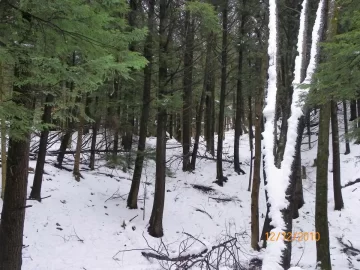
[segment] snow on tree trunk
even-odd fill
[[[301,69],[303,60],[303,41],[305,33],[305,15],[307,11],[307,0],[304,0],[301,14],[298,44],[298,50],[299,54],[295,60],[294,92],[292,98],[291,115],[288,121],[288,125],[287,142],[285,148],[284,158],[279,169],[275,167],[273,151],[275,139],[274,134],[274,122],[276,103],[277,81],[277,9],[276,0],[270,0],[269,5],[269,45],[268,52],[269,56],[268,85],[266,100],[266,105],[263,112],[266,120],[264,134],[264,148],[265,170],[268,177],[268,181],[266,188],[268,192],[270,207],[270,214],[274,228],[272,231],[276,237],[280,234],[279,241],[269,241],[263,260],[263,270],[272,270],[283,269],[281,265],[283,252],[286,247],[281,234],[286,227],[281,211],[287,207],[286,191],[289,185],[292,165],[295,154],[295,149],[299,120],[303,113],[302,108],[304,104],[302,96],[307,94],[308,90],[300,88],[301,76]],[[313,30],[312,37],[311,55],[306,77],[304,83],[309,84],[316,67],[319,47],[318,46],[322,31],[323,19],[323,7],[324,1],[321,0],[317,11],[317,15]]]

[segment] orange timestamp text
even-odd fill
[[[288,241],[319,241],[320,239],[320,233],[318,232],[269,232],[271,233],[266,232],[265,234],[267,242],[268,241],[277,241],[281,240]]]

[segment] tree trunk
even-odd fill
[[[222,159],[223,148],[224,130],[225,106],[226,91],[227,67],[227,52],[228,18],[227,19],[228,13],[228,0],[225,0],[223,3],[222,20],[223,18],[222,27],[222,51],[221,55],[222,61],[221,59],[222,64],[221,69],[221,84],[220,101],[219,116],[218,131],[217,154],[217,173],[216,182],[219,186],[223,186],[223,182],[228,180],[223,176]]]
[[[332,134],[333,167],[333,184],[334,198],[335,210],[340,210],[344,207],[343,196],[342,198],[341,180],[340,157],[339,134],[338,122],[337,113],[337,102],[333,101],[331,101],[331,122]]]
[[[6,169],[7,164],[6,145],[6,123],[5,119],[1,119],[1,158],[2,176],[2,183],[1,198],[4,199],[4,195],[6,183]]]
[[[159,35],[160,39],[159,46],[159,90],[158,97],[160,101],[159,103],[157,121],[156,168],[155,186],[154,201],[148,229],[149,234],[154,237],[163,237],[163,228],[162,224],[165,198],[166,159],[166,125],[167,115],[166,108],[161,105],[161,101],[165,98],[166,92],[167,69],[168,67],[167,62],[168,44],[167,40],[171,33],[167,33],[166,29],[168,29],[168,9],[171,3],[166,0],[160,0],[159,7],[160,5],[159,16]]]
[[[92,124],[92,138],[91,143],[90,158],[89,167],[92,172],[95,168],[95,157],[96,145],[98,130],[98,120],[94,120],[96,121]]]
[[[8,154],[7,161],[7,179],[1,216],[0,235],[0,270],[21,270],[22,260],[23,236],[26,203],[28,171],[30,140],[30,127],[24,127],[20,134],[16,126],[10,126]],[[32,110],[31,88],[27,86],[23,86],[17,89],[18,94],[12,99],[17,106],[26,108]],[[22,119],[15,119],[15,121],[25,120],[25,123],[32,120],[33,115],[27,115]],[[16,138],[12,137],[14,133],[18,134]],[[20,69],[14,71],[18,73]]]
[[[248,116],[249,137],[250,155],[250,167],[249,178],[248,191],[250,191],[251,187],[251,182],[253,166],[253,133],[252,114],[252,98],[250,94],[248,97],[248,105],[249,109]],[[260,131],[261,129],[261,121],[260,123]],[[261,141],[260,140],[260,143],[261,145]],[[261,136],[260,139],[261,140]]]
[[[327,198],[328,188],[328,167],[329,145],[329,133],[330,111],[330,103],[320,106],[319,129],[318,149],[317,156],[316,188],[315,224],[315,231],[321,235],[320,240],[316,242],[317,252],[317,261],[321,263],[321,269],[326,270],[331,270],[330,250],[329,239]]]
[[[305,124],[305,117],[303,116],[299,119],[299,123],[300,127],[298,128],[298,132],[296,144],[296,151],[293,169],[293,170],[290,177],[291,177],[293,183],[294,180],[295,184],[295,188],[293,212],[293,219],[295,219],[299,217],[299,211],[298,211],[304,204],[303,190],[302,181],[303,180],[302,176],[301,155],[301,151],[302,137],[304,132]]]
[[[357,127],[360,128],[360,99],[358,99],[356,100],[357,108]]]
[[[151,95],[152,64],[153,52],[152,54],[153,46],[153,40],[152,36],[154,31],[154,18],[155,0],[149,0],[148,25],[149,33],[146,39],[146,42],[144,50],[144,55],[149,62],[148,63],[144,70],[143,104],[140,122],[140,130],[138,146],[138,150],[135,162],[135,165],[131,187],[127,201],[128,208],[133,209],[137,209],[137,202],[140,183],[142,173],[146,142],[147,132],[147,125],[149,118]]]
[[[74,164],[73,173],[75,180],[79,182],[82,177],[81,173],[80,172],[80,163],[82,144],[83,138],[83,133],[84,119],[83,114],[82,116],[80,112],[78,128],[78,133],[76,149],[74,160]]]
[[[206,58],[206,63],[210,63],[206,65],[204,80],[206,80],[206,96],[205,101],[206,107],[205,112],[206,110],[205,117],[205,130],[206,150],[213,156],[215,155],[214,144],[214,139],[215,117],[215,75],[214,68],[215,70],[214,51],[214,47],[216,46],[215,35],[214,33],[210,33],[207,41]]]
[[[350,153],[350,145],[348,135],[348,125],[347,108],[347,104],[345,100],[343,102],[343,109],[344,121],[345,137],[345,151],[344,155],[346,155]]]
[[[4,101],[7,97],[11,95],[12,90],[13,78],[12,79],[14,70],[13,66],[5,63],[0,63],[0,95],[1,101]],[[6,120],[5,118],[1,118],[0,122],[1,128],[1,156],[2,178],[2,183],[1,198],[4,198],[5,187],[6,183],[6,163],[7,165],[6,158],[7,160],[6,151],[6,144],[7,140],[6,136],[7,130],[6,124]]]
[[[349,121],[352,121],[356,119],[357,117],[357,105],[356,100],[351,100],[350,103],[350,117]]]
[[[253,249],[258,250],[260,249],[258,244],[259,240],[259,194],[261,175],[260,177],[261,171],[261,124],[262,104],[262,100],[261,95],[255,100],[255,148],[254,171],[253,182],[251,196],[251,245]]]
[[[45,126],[43,131],[41,133],[39,145],[39,149],[36,166],[32,189],[30,195],[30,199],[34,199],[41,202],[41,191],[44,168],[46,156],[48,139],[49,133],[49,129],[46,125],[51,123],[51,112],[53,107],[51,103],[53,102],[54,98],[52,94],[48,94],[46,97],[44,110],[42,118],[42,122]]]
[[[62,165],[66,150],[68,146],[72,136],[72,129],[71,131],[69,126],[68,128],[63,136],[61,140],[61,142],[58,155],[57,158],[57,166],[59,167],[63,166]]]
[[[240,166],[239,147],[240,141],[240,137],[242,134],[242,126],[243,108],[242,86],[243,66],[243,46],[241,45],[239,46],[238,65],[237,83],[236,100],[236,109],[235,126],[234,149],[234,169],[236,173],[240,174],[241,170]],[[242,44],[242,40],[245,35],[244,26],[245,22],[244,19],[244,15],[242,12],[241,16],[240,27],[240,39],[239,43]]]
[[[194,39],[194,22],[192,18],[189,10],[187,10],[185,16],[185,43],[184,66],[183,91],[183,149],[183,171],[187,171],[191,170],[190,162],[191,130],[191,125],[192,99],[192,86],[193,82],[192,78],[193,74],[193,61]]]
[[[197,111],[196,122],[196,127],[195,140],[192,154],[191,163],[191,170],[195,170],[196,161],[197,153],[199,145],[199,141],[201,132],[201,124],[203,116],[204,105],[205,97],[205,87],[204,87],[202,92],[200,100]]]

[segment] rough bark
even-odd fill
[[[227,52],[228,20],[228,0],[223,1],[222,20],[222,42],[221,63],[222,63],[221,70],[221,80],[220,101],[218,131],[217,154],[217,173],[216,182],[219,186],[223,186],[223,182],[227,180],[223,175],[222,160],[223,147],[224,131],[225,109],[226,88],[227,82],[226,83],[227,75]]]
[[[79,120],[77,134],[77,141],[75,155],[74,160],[74,164],[73,173],[75,180],[79,182],[82,177],[82,176],[80,172],[80,165],[81,151],[83,138],[84,122],[84,116],[80,114],[79,116]]]
[[[53,107],[51,103],[52,103],[54,98],[52,94],[48,94],[46,97],[43,115],[42,118],[42,122],[45,126],[43,131],[41,133],[40,137],[39,148],[35,172],[32,189],[30,194],[30,198],[36,200],[41,201],[41,190],[45,163],[47,147],[49,133],[49,129],[46,125],[51,123],[51,112]]]
[[[137,202],[140,183],[142,173],[146,142],[147,132],[147,125],[149,118],[150,107],[151,91],[152,68],[153,48],[153,37],[152,39],[153,32],[154,16],[155,0],[149,0],[148,25],[149,33],[146,40],[144,51],[144,55],[149,62],[144,71],[143,103],[140,122],[140,130],[139,135],[138,150],[135,162],[135,165],[132,182],[128,198],[127,203],[128,208],[133,209],[137,209]]]
[[[236,173],[240,174],[241,170],[240,165],[239,149],[240,141],[240,137],[242,134],[242,118],[244,113],[243,110],[243,101],[242,92],[243,84],[242,86],[243,66],[243,47],[244,46],[240,45],[238,59],[238,66],[236,99],[236,110],[235,125],[234,148],[234,169]],[[245,28],[244,30],[245,19],[244,12],[242,12],[240,22],[240,43],[242,45],[242,40],[245,35]],[[244,6],[246,1],[244,1],[242,6]]]
[[[214,58],[214,50],[216,45],[215,38],[215,33],[210,33],[207,41],[206,58],[209,63],[207,66],[207,69],[205,73],[206,87],[206,96],[205,101],[206,107],[205,112],[206,110],[205,117],[205,131],[206,149],[213,157],[215,154],[214,142],[215,120],[215,74],[214,69],[215,63]]]
[[[303,188],[302,181],[303,180],[302,175],[301,154],[301,150],[302,138],[305,126],[305,119],[303,115],[299,121],[299,125],[301,125],[298,129],[298,137],[296,143],[296,153],[294,162],[295,162],[291,176],[290,176],[292,180],[290,181],[295,181],[295,191],[294,198],[293,215],[293,219],[295,219],[299,217],[299,211],[298,211],[304,204]]]
[[[168,10],[171,3],[166,0],[160,0],[159,3],[160,8],[159,13],[159,35],[160,39],[159,46],[159,90],[158,97],[160,101],[158,109],[157,122],[156,167],[155,186],[154,201],[148,228],[149,234],[154,237],[163,237],[163,224],[162,226],[165,197],[166,160],[166,129],[167,115],[166,108],[160,104],[166,93],[167,67],[168,69],[167,60],[168,44],[167,40],[171,33],[167,33],[166,29],[168,29]]]
[[[90,170],[94,170],[95,168],[95,159],[96,147],[96,143],[98,131],[98,121],[96,120],[92,125],[92,135],[91,144],[90,155],[90,159],[89,166]]]
[[[194,21],[192,20],[190,11],[188,10],[185,15],[185,42],[184,65],[183,90],[183,130],[183,171],[187,171],[191,170],[190,162],[191,130],[191,123],[192,118],[191,114],[192,108],[192,104],[193,64],[194,37]]]
[[[255,100],[255,148],[254,171],[253,182],[251,196],[251,245],[253,249],[258,250],[260,249],[258,244],[259,240],[259,193],[261,177],[260,175],[261,173],[261,125],[262,103],[262,98],[260,97]]]
[[[27,187],[30,139],[30,129],[24,129],[20,135],[18,130],[13,130],[10,125],[9,135],[10,133],[7,163],[7,180],[1,216],[0,235],[0,270],[21,270],[22,260],[23,237],[26,203]],[[18,95],[12,99],[17,106],[21,106],[31,110],[32,106],[31,89],[27,86],[23,86],[17,89]],[[12,132],[16,133],[21,139],[13,137]],[[29,119],[30,120],[32,116],[28,115]]]
[[[333,180],[334,202],[334,210],[340,210],[344,207],[343,196],[342,198],[341,180],[340,157],[339,135],[339,131],[337,113],[337,104],[335,101],[331,101],[331,117],[332,141],[333,173]]]
[[[319,132],[317,159],[316,186],[316,195],[315,218],[315,230],[321,235],[320,240],[316,242],[317,252],[317,261],[321,263],[321,270],[331,270],[330,250],[329,239],[328,216],[327,196],[328,192],[328,167],[329,145],[329,132],[330,112],[331,108],[329,103],[328,103],[320,107]]]
[[[61,140],[61,142],[58,155],[57,158],[57,166],[61,167],[62,165],[66,150],[68,146],[72,136],[72,130],[70,130],[70,126],[66,131]],[[72,125],[71,123],[70,125]]]
[[[253,133],[252,114],[252,98],[250,94],[248,97],[248,107],[249,109],[248,114],[248,118],[249,136],[250,156],[250,169],[249,176],[248,191],[250,191],[251,187],[251,183],[253,167]],[[261,122],[260,124],[260,129],[261,127]]]
[[[6,97],[11,95],[12,90],[13,72],[14,71],[13,66],[5,63],[0,63],[0,97],[2,102]],[[7,140],[6,136],[7,130],[6,124],[6,120],[7,119],[3,118],[0,120],[1,130],[1,156],[2,178],[2,185],[1,198],[4,198],[5,187],[6,183],[6,163],[7,165],[6,158],[7,160],[6,151]]]
[[[199,146],[199,142],[201,131],[201,126],[203,115],[204,106],[205,96],[205,88],[203,88],[203,89],[200,100],[197,110],[195,136],[195,140],[192,155],[191,162],[190,167],[191,165],[191,170],[195,170],[197,153]]]
[[[343,102],[343,114],[344,120],[345,138],[345,151],[344,155],[346,155],[350,153],[350,145],[348,135],[348,123],[347,108],[347,104],[345,100]]]
[[[357,104],[356,100],[351,100],[350,103],[350,117],[349,121],[352,121],[356,119],[357,117]]]

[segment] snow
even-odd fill
[[[155,161],[151,160],[146,161],[139,197],[139,210],[130,210],[126,208],[126,198],[129,191],[132,171],[125,173],[120,169],[109,169],[101,159],[96,160],[96,171],[87,171],[87,156],[84,155],[81,167],[84,178],[79,183],[74,180],[71,172],[58,169],[50,165],[57,157],[47,157],[43,186],[42,197],[51,196],[40,203],[33,201],[27,201],[32,207],[26,209],[23,257],[23,270],[65,270],[158,270],[163,269],[156,260],[147,260],[141,254],[141,249],[148,248],[145,238],[154,249],[160,247],[160,240],[150,237],[147,232],[147,226],[152,206],[154,187]],[[189,253],[201,251],[205,246],[209,248],[223,239],[225,235],[240,234],[240,259],[246,264],[251,258],[263,256],[263,252],[253,252],[250,243],[250,194],[247,190],[249,171],[250,154],[247,135],[242,135],[240,143],[242,169],[247,173],[240,176],[233,172],[233,164],[224,163],[224,173],[229,179],[223,188],[211,183],[216,177],[216,163],[212,160],[199,159],[195,173],[182,173],[180,160],[175,158],[182,155],[181,145],[172,139],[167,142],[167,154],[173,161],[170,165],[173,176],[167,177],[164,222],[164,236],[162,240],[168,248],[171,258],[179,254],[180,242],[187,238],[183,232],[190,233],[204,243],[195,243],[185,252]],[[355,185],[343,189],[345,209],[340,212],[333,210],[332,174],[329,172],[329,214],[331,254],[334,270],[342,270],[349,269],[347,256],[342,252],[336,236],[343,236],[346,243],[349,239],[356,248],[360,247],[358,206],[360,201],[359,185]],[[306,204],[300,211],[300,218],[294,221],[294,231],[314,231],[315,195],[315,182],[316,168],[311,167],[316,151],[316,145],[311,149],[303,148],[303,163],[307,171],[307,178],[304,182],[304,195]],[[315,242],[293,242],[293,265],[308,270],[314,270],[316,262],[316,249]],[[341,156],[343,183],[355,180],[360,174],[360,168],[356,156],[360,149],[360,145],[351,145],[351,155]],[[231,159],[228,155],[233,152],[234,131],[229,131],[225,133],[224,150],[224,158]],[[260,194],[259,217],[262,226],[266,212],[264,189],[262,184]],[[192,188],[191,184],[207,185],[215,189],[216,194],[206,194]],[[218,203],[209,197],[219,197],[234,198],[230,203]],[[144,195],[144,182],[148,182],[145,209],[145,218],[143,221]],[[72,157],[68,154],[64,166],[72,169]],[[156,138],[148,138],[147,147],[152,149],[155,145]],[[360,267],[360,263],[356,257],[351,257],[355,269]],[[28,196],[31,189],[33,174],[29,174]],[[206,151],[201,140],[199,152],[203,155]],[[212,218],[196,210],[196,208],[206,211]],[[35,168],[35,161],[30,161],[30,166]],[[54,145],[51,150],[56,150],[59,145]],[[76,142],[75,134],[72,139]]]
[[[301,100],[302,94],[307,94],[308,90],[302,90],[300,85],[301,81],[301,72],[303,60],[303,40],[305,33],[305,28],[307,8],[307,0],[303,0],[302,9],[300,19],[300,26],[297,45],[298,55],[295,60],[294,81],[293,80],[294,92],[292,98],[291,115],[288,121],[287,141],[285,148],[283,160],[279,169],[275,167],[273,151],[274,144],[273,125],[275,113],[276,97],[276,77],[271,77],[270,74],[276,72],[276,65],[269,66],[269,77],[267,99],[267,105],[273,109],[266,112],[266,124],[265,128],[266,140],[264,140],[266,170],[268,178],[267,190],[271,207],[269,215],[272,219],[273,231],[276,235],[282,232],[285,228],[285,224],[282,218],[281,210],[287,207],[286,190],[289,184],[291,173],[291,169],[295,154],[295,148],[296,144],[298,123],[300,118],[303,114],[302,109],[305,102]],[[283,269],[280,265],[282,252],[285,247],[284,241],[270,241],[265,252],[263,270],[270,270]],[[316,66],[317,51],[321,31],[322,20],[323,0],[319,4],[317,15],[314,27],[311,54],[311,59],[306,79],[311,82],[312,75]],[[270,60],[275,62],[276,54],[276,19],[276,5],[275,1],[270,1],[270,17],[269,28],[270,32],[269,47],[269,52]]]

